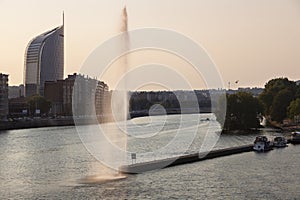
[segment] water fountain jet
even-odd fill
[[[127,156],[126,152],[127,148],[127,129],[126,122],[128,118],[129,109],[128,100],[128,94],[126,84],[126,80],[123,80],[114,91],[111,98],[104,105],[111,105],[111,109],[107,107],[103,114],[108,116],[112,116],[107,120],[110,122],[108,126],[104,124],[99,124],[104,134],[104,138],[102,135],[102,139],[107,139],[109,143],[102,142],[99,139],[100,153],[103,159],[100,161],[106,162],[107,166],[100,167],[98,175],[88,176],[78,181],[82,184],[99,184],[107,182],[114,181],[126,178],[126,176],[117,170],[120,166],[127,162]],[[122,39],[121,43],[117,47],[118,50],[129,50],[128,22],[128,18],[126,6],[122,10],[120,30],[119,30],[122,34]],[[126,56],[120,57],[122,65],[119,69],[124,78],[128,69],[128,60]],[[116,147],[122,149],[124,153],[121,155],[116,155],[115,151],[112,149]]]

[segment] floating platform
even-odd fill
[[[121,166],[119,169],[120,173],[129,174],[133,174],[142,173],[148,171],[165,168],[184,164],[196,162],[209,159],[226,156],[236,154],[253,151],[253,146],[252,144],[250,145],[245,145],[241,146],[222,149],[214,150],[204,153],[197,153],[185,155],[177,157],[158,160],[128,165]]]

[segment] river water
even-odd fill
[[[80,127],[56,127],[5,131],[0,133],[0,199],[167,199],[293,199],[300,199],[300,145],[290,145],[286,148],[273,150],[267,153],[258,153],[252,152],[218,158],[144,173],[136,175],[130,175],[125,179],[95,184],[82,183],[81,180],[87,177],[96,176],[102,173],[103,165],[88,152],[81,141],[77,131],[88,129],[94,126],[84,126]],[[187,153],[198,152],[202,149],[206,134],[218,136],[219,127],[212,115],[184,115],[162,116],[139,118],[132,120],[133,124],[128,126],[130,136],[128,140],[128,150],[138,153],[136,162],[141,162],[180,155]],[[264,129],[260,133],[242,135],[234,134],[221,136],[212,148],[216,149],[252,143],[257,134],[261,134],[273,137],[282,134],[270,129]],[[197,128],[197,132],[194,136],[193,120],[200,117],[201,122]],[[158,151],[171,142],[172,146],[171,151]],[[193,142],[188,141],[189,135],[193,135]],[[178,134],[179,126],[182,132]],[[158,152],[153,154],[146,152]]]

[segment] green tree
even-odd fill
[[[227,95],[227,108],[223,130],[248,130],[252,128],[257,128],[261,125],[259,123],[258,114],[262,113],[263,108],[260,102],[257,98],[253,97],[252,94],[244,92],[238,92],[240,93],[229,95]],[[221,123],[218,118],[217,114],[217,118],[220,123]]]
[[[300,114],[300,98],[297,98],[297,99],[291,102],[288,108],[288,116],[290,119],[294,119],[295,116],[299,116]]]
[[[295,98],[300,98],[300,85],[297,85]]]
[[[294,94],[289,90],[287,89],[285,89],[280,91],[275,95],[270,111],[270,115],[272,119],[278,122],[282,122],[287,116],[287,109],[291,102],[294,98]]]
[[[274,120],[278,122],[281,122],[287,115],[286,116],[287,110],[287,108],[292,100],[294,100],[299,90],[299,96],[300,94],[300,90],[296,84],[295,82],[291,81],[286,78],[277,78],[271,80],[265,85],[265,89],[259,97],[264,106],[264,114],[267,116],[271,116],[272,120]]]
[[[36,109],[39,109],[41,114],[45,114],[49,113],[51,106],[51,102],[44,97],[37,95],[36,95],[28,98],[27,102],[29,106],[31,116],[32,115],[34,115]]]

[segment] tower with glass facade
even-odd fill
[[[40,35],[31,40],[28,45],[26,49],[25,56],[24,79],[25,91],[25,96],[28,97],[34,95],[44,95],[44,85],[45,81],[51,81],[62,80],[64,75],[64,22],[63,25],[55,28]]]

